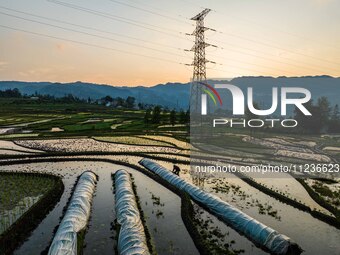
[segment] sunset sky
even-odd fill
[[[214,78],[228,78],[249,75],[291,76],[324,75],[340,76],[340,0],[186,0],[91,0],[33,0],[0,0],[0,80],[69,82],[78,81],[130,86],[141,85],[148,86],[168,82],[188,82],[192,75],[192,67],[183,65],[192,62],[193,53],[183,51],[191,48],[194,38],[184,34],[193,32],[194,24],[190,19],[204,8],[212,8],[206,19],[206,26],[218,30],[206,32],[207,42],[219,46],[207,48],[207,58],[219,64],[207,64],[207,76]],[[72,5],[64,6],[63,2]]]

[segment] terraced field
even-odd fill
[[[307,211],[303,211],[291,205],[279,201],[273,196],[267,194],[246,182],[237,175],[227,174],[220,176],[198,173],[190,169],[190,158],[187,153],[187,143],[167,135],[115,137],[97,137],[90,139],[15,140],[14,143],[3,142],[4,149],[30,153],[30,159],[18,154],[10,159],[1,159],[0,172],[30,172],[51,173],[61,175],[65,186],[65,192],[54,208],[32,232],[27,240],[15,249],[14,254],[25,254],[28,249],[36,254],[47,249],[53,237],[54,230],[58,225],[77,178],[84,170],[90,170],[98,175],[98,182],[92,204],[91,214],[85,234],[82,249],[85,254],[116,252],[118,232],[115,226],[116,214],[114,208],[115,199],[111,175],[120,169],[125,169],[132,175],[144,220],[144,225],[150,239],[149,248],[152,253],[165,254],[200,254],[202,249],[197,243],[197,234],[206,244],[213,254],[262,254],[267,253],[251,241],[220,221],[215,215],[194,203],[192,222],[195,229],[188,229],[187,219],[183,217],[182,207],[185,200],[178,193],[166,186],[138,163],[142,159],[148,157],[169,170],[176,164],[181,168],[180,177],[236,207],[250,216],[288,236],[298,243],[309,254],[319,254],[326,251],[327,254],[338,254],[340,231],[326,222],[314,217]],[[329,216],[334,217],[332,213],[317,203],[293,176],[284,176],[274,180],[268,178],[254,179],[259,183],[300,202]],[[237,159],[229,160],[227,151],[226,160],[236,165],[251,161],[258,161],[258,157],[250,158],[251,153],[247,152],[246,157],[240,154]],[[310,231],[311,228],[319,230],[318,241],[316,244],[314,233]],[[269,152],[264,145],[263,150],[255,155]]]
[[[339,158],[337,149],[340,145],[339,137],[317,136],[286,136],[270,134],[231,133],[222,138],[211,138],[215,146],[198,146],[192,149],[188,137],[188,126],[178,123],[173,126],[168,123],[168,115],[162,112],[160,124],[145,124],[143,111],[109,109],[101,106],[75,105],[55,105],[52,112],[47,107],[44,114],[40,106],[24,105],[25,112],[13,114],[8,110],[15,105],[9,105],[0,121],[0,171],[15,176],[19,173],[51,174],[60,176],[65,187],[61,195],[27,233],[18,240],[15,247],[8,253],[21,254],[47,252],[71,198],[79,176],[85,171],[90,170],[98,176],[93,198],[90,202],[91,210],[85,228],[78,232],[79,248],[84,254],[118,254],[119,225],[117,221],[115,190],[113,176],[120,169],[124,169],[131,175],[140,213],[148,243],[149,252],[153,254],[264,254],[268,251],[224,222],[205,206],[190,198],[182,191],[169,184],[138,163],[145,157],[171,171],[176,164],[180,169],[179,177],[226,202],[262,223],[291,238],[308,254],[338,254],[340,247],[339,214],[339,179],[335,176],[326,176],[318,180],[310,176],[303,180],[287,173],[265,177],[250,173],[220,173],[198,172],[190,165],[196,162],[217,163],[234,166],[239,171],[240,167],[261,164],[283,165],[313,163],[336,163]],[[11,193],[2,193],[1,208],[18,210],[14,205],[25,205],[25,210],[11,218],[11,225],[22,222],[21,214],[30,215],[31,208],[51,186],[48,181],[24,182],[14,176]],[[14,194],[25,194],[16,200]],[[28,186],[32,192],[21,189]],[[9,183],[3,178],[1,183]],[[13,207],[8,207],[8,200]]]

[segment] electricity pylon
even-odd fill
[[[201,105],[200,101],[202,92],[202,83],[206,83],[206,63],[210,62],[211,63],[215,63],[206,59],[205,54],[205,48],[209,46],[217,47],[216,46],[205,42],[205,31],[209,30],[216,31],[213,29],[211,29],[204,26],[204,19],[211,9],[204,9],[204,10],[192,18],[190,19],[196,21],[196,27],[192,34],[187,34],[190,35],[195,36],[195,42],[194,46],[189,50],[194,52],[194,58],[193,63],[187,65],[193,66],[193,75],[190,96],[190,110],[191,114],[200,114],[200,105]]]

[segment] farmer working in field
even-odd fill
[[[179,175],[180,171],[180,168],[176,165],[174,165],[173,170],[172,172],[177,175]]]

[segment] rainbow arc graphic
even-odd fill
[[[208,84],[203,82],[200,82],[198,83],[206,87],[206,88],[202,90],[211,98],[215,105],[216,107],[217,105],[217,103],[216,98],[217,98],[221,106],[223,105],[221,98],[219,94],[216,90],[216,89],[212,87],[212,86]]]

